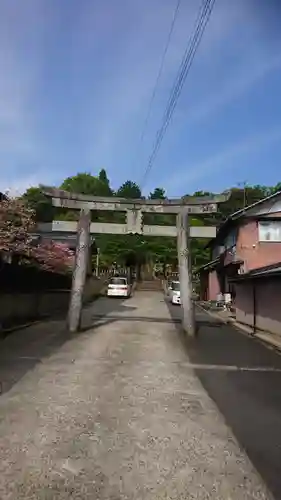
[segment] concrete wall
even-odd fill
[[[20,325],[26,322],[48,316],[53,316],[59,313],[67,313],[70,296],[70,290],[57,290],[53,291],[40,293],[0,293],[0,330],[11,327],[15,325]],[[101,279],[91,278],[87,281],[84,296],[84,302],[88,302],[101,292],[104,286],[107,277],[102,277]]]
[[[266,331],[276,334],[281,335],[281,309],[280,305],[281,289],[281,279],[274,278],[276,279],[263,279],[243,284],[237,284],[236,291],[236,298],[235,302],[236,310],[236,319],[240,322],[253,327],[254,325],[254,295],[253,288],[255,285],[256,305],[256,329]]]
[[[244,261],[245,265],[244,273],[253,269],[277,263],[281,261],[281,242],[259,242],[258,229],[258,225],[257,221],[249,221],[239,228],[236,246],[237,255]]]

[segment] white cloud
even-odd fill
[[[221,172],[226,175],[227,170],[232,167],[234,160],[238,162],[240,157],[254,153],[276,142],[281,140],[281,126],[270,130],[255,134],[243,140],[236,143],[212,156],[202,160],[195,164],[191,165],[182,165],[176,170],[180,173],[166,180],[166,183],[169,187],[169,191],[181,189],[184,185],[188,185],[195,181],[202,179],[207,176]]]

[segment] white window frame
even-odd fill
[[[262,242],[281,242],[281,218],[280,220],[270,221],[260,221],[258,224],[258,231],[259,241]]]

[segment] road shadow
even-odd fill
[[[197,310],[197,317],[199,328],[199,336],[193,340],[188,339],[184,336],[179,327],[179,336],[190,360],[195,366],[195,372],[205,389],[216,404],[226,422],[232,430],[240,445],[247,453],[251,461],[262,477],[276,499],[280,499],[281,485],[281,357],[277,352],[266,347],[258,341],[248,336],[230,325],[218,322],[205,313]],[[175,311],[170,309],[173,318]]]
[[[0,395],[9,391],[27,372],[31,370],[44,359],[50,356],[58,350],[67,342],[75,338],[82,332],[98,325],[94,320],[91,320],[91,312],[97,301],[93,301],[84,307],[82,317],[82,327],[80,332],[76,334],[71,334],[66,327],[66,314],[62,312],[58,313],[53,317],[33,324],[28,327],[19,329],[14,331],[0,341]],[[118,299],[107,302],[106,311],[106,315],[116,311],[116,316],[129,308],[124,305],[125,299]],[[108,318],[104,317],[105,321]]]
[[[97,327],[118,321],[131,322],[152,322],[160,324],[174,323],[178,321],[173,318],[161,318],[130,314],[138,308],[124,298],[108,298],[103,296],[98,299],[88,303],[83,309],[80,332],[76,334],[69,333],[66,327],[66,311],[57,311],[55,315],[33,324],[28,327],[16,330],[0,341],[0,394],[3,394],[11,389],[27,372],[31,370],[44,359],[50,356],[58,350],[67,342],[75,338],[79,335],[89,330],[94,334]]]
[[[91,324],[87,325],[88,326],[83,327],[81,331],[86,331],[92,328],[113,323],[117,321],[122,322],[128,322],[132,323],[137,322],[151,323],[162,324],[169,324],[173,325],[177,320],[166,318],[161,318],[145,316],[136,316],[112,315],[109,316],[97,315],[96,314]]]

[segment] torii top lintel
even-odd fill
[[[196,197],[189,196],[176,199],[130,199],[115,197],[99,197],[88,195],[73,193],[55,188],[43,187],[42,192],[47,196],[52,198],[52,202],[54,206],[76,209],[103,210],[118,211],[135,210],[139,210],[143,212],[166,213],[177,213],[185,208],[187,212],[195,213],[216,212],[218,203],[226,202],[229,198],[231,194],[227,193],[212,196]]]

